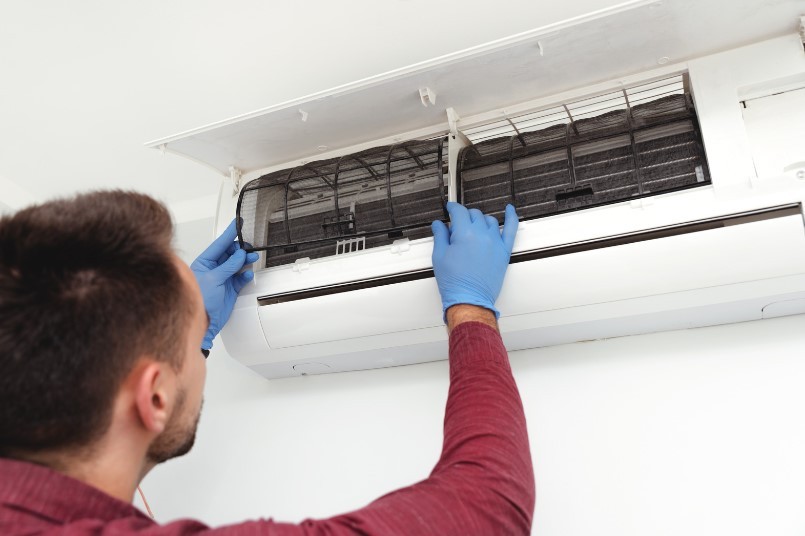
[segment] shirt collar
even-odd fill
[[[95,519],[106,521],[133,516],[152,520],[131,504],[119,500],[94,487],[48,468],[31,463],[0,457],[0,504],[11,505],[62,523],[83,519]]]

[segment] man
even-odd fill
[[[202,403],[206,352],[231,312],[238,290],[253,278],[252,272],[237,273],[256,258],[237,247],[233,225],[188,269],[171,250],[172,224],[165,207],[145,195],[117,191],[92,193],[28,208],[0,221],[0,445],[0,533],[5,535],[198,534],[344,535],[349,534],[528,534],[534,507],[534,481],[523,408],[497,328],[495,304],[508,265],[518,222],[513,206],[508,207],[502,233],[496,219],[454,203],[448,204],[452,227],[434,221],[433,265],[450,333],[450,389],[446,408],[443,453],[428,479],[384,496],[358,511],[323,520],[307,520],[297,525],[263,520],[212,529],[196,521],[184,520],[160,526],[130,504],[138,484],[155,465],[191,450]]]

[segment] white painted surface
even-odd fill
[[[12,208],[7,205],[3,203],[0,203],[0,216],[8,215],[13,213],[14,211]]]
[[[5,212],[12,212],[29,205],[35,202],[35,198],[18,183],[0,175],[0,202],[3,206]]]
[[[759,177],[783,174],[786,169],[801,169],[805,174],[805,98],[805,79],[801,88],[745,101],[745,107],[742,111],[748,137],[750,141],[751,151],[756,172]]]
[[[307,2],[161,2],[111,3],[97,0],[75,5],[54,1],[0,4],[0,64],[5,82],[0,90],[0,174],[39,199],[100,187],[138,188],[175,203],[216,194],[218,176],[192,163],[142,148],[142,141],[252,110],[619,3],[615,0],[538,3],[529,1],[489,2],[402,0],[394,2],[352,1],[346,18],[343,4],[322,0]],[[803,316],[721,327],[572,345],[514,354],[513,363],[528,415],[539,490],[535,535],[799,535],[805,532],[805,462]],[[331,515],[361,506],[385,492],[425,477],[438,456],[447,379],[446,363],[267,382],[226,356],[217,342],[208,377],[207,402],[196,449],[187,457],[157,469],[143,485],[159,519],[192,516],[215,524],[272,515],[288,520]],[[721,130],[714,115],[705,134],[726,139],[741,119],[730,116]],[[395,46],[367,48],[366,43],[383,42],[392,34]],[[724,76],[742,78],[746,71],[723,69]]]
[[[211,194],[206,196],[176,202],[169,204],[169,208],[171,209],[175,223],[179,224],[196,220],[203,218],[214,218],[217,209],[219,198],[219,194]]]
[[[537,506],[533,534],[544,536],[712,536],[801,535],[805,530],[805,424],[805,390],[801,389],[805,371],[805,315],[733,325],[576,344],[512,353],[511,359],[526,410],[537,481]],[[447,381],[447,362],[377,370],[267,381],[234,362],[217,344],[210,358],[204,411],[196,447],[189,456],[157,468],[142,484],[159,520],[194,516],[214,525],[265,516],[294,522],[310,516],[324,517],[361,507],[386,492],[425,478],[438,458]]]
[[[209,245],[215,237],[214,232],[214,218],[202,218],[175,224],[174,231],[174,243],[178,254],[183,261],[189,264]]]

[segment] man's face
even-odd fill
[[[208,321],[199,287],[190,269],[177,257],[176,263],[186,287],[186,291],[190,293],[193,306],[192,319],[185,335],[182,365],[177,375],[177,389],[174,409],[164,430],[152,443],[147,454],[150,461],[154,463],[161,463],[169,459],[183,455],[190,451],[194,443],[203,400],[203,390],[206,374],[206,361],[200,350],[203,338],[208,326]]]

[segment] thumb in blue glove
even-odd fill
[[[254,273],[250,270],[239,273],[242,268],[255,262],[260,256],[256,253],[246,253],[236,241],[237,233],[235,220],[228,227],[190,266],[200,287],[206,311],[209,318],[209,326],[201,347],[208,350],[212,347],[212,342],[229,318],[240,290],[254,278]]]
[[[450,202],[445,205],[450,216],[451,228],[438,220],[433,222],[434,247],[432,257],[434,272],[442,300],[445,317],[448,307],[459,304],[471,304],[490,309],[499,319],[500,313],[495,307],[495,302],[500,292],[511,254],[518,225],[518,218],[514,207],[507,204],[502,232],[496,218],[484,214],[478,209],[467,209],[458,203]]]

